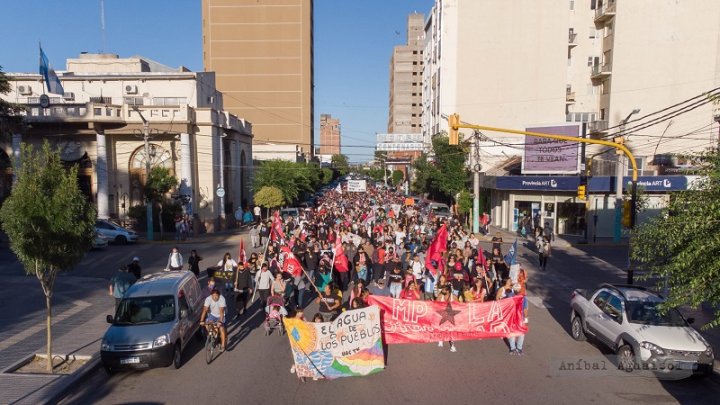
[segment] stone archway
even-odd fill
[[[143,189],[147,178],[146,173],[146,165],[147,159],[144,146],[140,146],[134,150],[130,158],[129,166],[130,202],[130,206],[139,205],[144,205],[144,198]],[[150,167],[164,167],[168,169],[172,175],[175,175],[175,166],[171,151],[166,149],[159,145],[150,143],[149,147],[150,153]]]

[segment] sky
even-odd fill
[[[101,28],[100,0],[2,0],[3,21],[0,25],[0,65],[5,72],[38,72],[38,42],[56,70],[65,70],[65,59],[77,57],[82,51],[115,53],[123,57],[141,55],[172,67],[184,66],[194,71],[202,71],[201,0],[104,0],[104,37]],[[393,46],[406,44],[407,15],[414,12],[428,14],[435,0],[314,0],[315,142],[319,142],[319,114],[330,114],[341,121],[343,153],[354,163],[372,159],[376,133],[384,133],[387,129],[389,86],[389,64]]]

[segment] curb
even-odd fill
[[[92,372],[96,371],[101,366],[101,361],[99,353],[95,353],[88,362],[75,373],[60,379],[50,388],[44,403],[51,404],[57,404],[67,396],[70,392],[71,388],[75,386],[78,382],[83,380]]]

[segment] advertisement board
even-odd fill
[[[522,162],[522,174],[574,174],[578,173],[579,167],[579,143],[543,138],[532,136],[525,136],[525,143],[524,154]],[[540,127],[534,127],[526,128],[526,132],[534,132],[546,134],[561,135],[579,137],[581,133],[581,123],[572,123],[568,124]]]

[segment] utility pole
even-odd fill
[[[473,203],[473,221],[472,225],[473,233],[479,233],[480,225],[479,217],[480,193],[480,172],[482,168],[480,163],[479,148],[480,131],[474,131],[474,149],[472,165],[473,175],[473,190],[474,194]]]
[[[622,216],[623,194],[623,175],[624,167],[623,162],[624,156],[618,151],[617,158],[615,180],[616,191],[615,212],[614,242],[619,243],[622,235]],[[640,109],[634,109],[626,118],[621,121],[620,126],[620,135],[617,140],[619,144],[624,142],[624,133],[626,125],[632,115],[639,113]]]
[[[145,164],[146,184],[149,179],[149,175],[151,170],[149,139],[150,135],[149,123],[137,107],[136,106],[132,109],[138,113],[143,123],[143,134],[145,157]],[[146,204],[147,230],[147,234],[146,236],[147,240],[154,240],[153,229],[152,200],[146,196]]]

